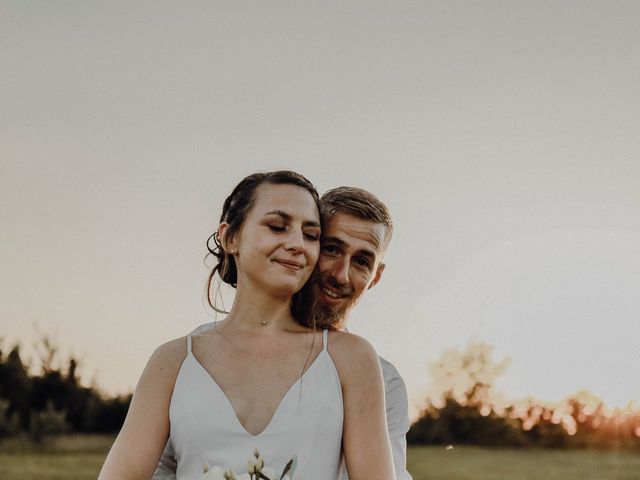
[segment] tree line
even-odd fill
[[[408,443],[444,445],[465,444],[502,447],[531,447],[620,449],[640,451],[640,412],[636,410],[608,410],[600,399],[584,391],[570,396],[561,402],[551,405],[531,399],[519,402],[504,402],[495,390],[494,380],[507,368],[508,361],[494,362],[491,357],[491,346],[477,342],[469,344],[463,352],[455,349],[446,351],[430,368],[432,377],[435,381],[437,393],[434,397],[428,399],[417,421],[413,423],[407,436]]]
[[[584,392],[574,395],[555,405],[549,405],[532,399],[520,402],[504,402],[495,389],[495,380],[508,367],[508,361],[495,362],[491,357],[491,347],[482,343],[470,343],[464,351],[448,350],[430,367],[435,393],[427,399],[419,417],[412,425],[406,437],[409,444],[455,445],[462,444],[503,447],[606,448],[640,450],[640,411],[609,411],[599,399]],[[64,362],[58,362],[58,348],[45,336],[40,340],[37,350],[41,366],[37,374],[21,359],[20,346],[16,344],[6,353],[0,342],[0,438],[13,435],[27,435],[37,442],[42,442],[47,436],[63,433],[115,433],[121,428],[131,400],[131,395],[109,397],[96,388],[83,386],[78,375],[79,361],[73,357]]]
[[[71,357],[65,365],[57,365],[57,347],[45,336],[38,345],[41,367],[39,373],[32,373],[21,357],[20,347],[17,343],[6,353],[0,344],[0,438],[12,435],[28,434],[35,441],[42,442],[46,436],[69,432],[90,433],[106,433],[117,432],[123,423],[132,395],[110,397],[102,394],[95,388],[82,386],[78,376],[78,360]]]

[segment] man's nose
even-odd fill
[[[336,282],[340,285],[346,285],[349,281],[349,262],[342,259],[335,262],[332,271],[332,275]]]

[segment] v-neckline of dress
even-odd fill
[[[233,417],[243,433],[253,438],[257,438],[264,434],[269,429],[280,410],[283,404],[296,385],[303,379],[304,375],[308,374],[316,364],[321,356],[328,353],[324,345],[323,348],[306,370],[294,381],[281,398],[276,408],[272,414],[265,428],[256,434],[249,432],[239,419],[235,407],[226,393],[215,379],[199,361],[195,356],[191,350],[188,354],[197,366],[222,395],[224,397]]]

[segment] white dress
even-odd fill
[[[193,355],[191,347],[191,335],[187,336],[187,353],[177,377],[170,405],[170,436],[177,463],[176,480],[192,480],[204,478],[204,469],[218,467],[223,470],[232,469],[236,475],[246,473],[248,461],[254,460],[253,451],[258,449],[267,467],[280,474],[292,458],[296,457],[296,470],[292,480],[338,480],[343,470],[342,451],[343,404],[341,386],[336,368],[327,349],[327,330],[323,334],[323,349],[301,378],[295,382],[282,399],[267,427],[257,435],[252,435],[241,425],[229,400],[220,387]]]

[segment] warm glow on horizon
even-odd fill
[[[487,416],[493,411],[503,416],[509,409],[512,417],[523,419],[523,428],[527,430],[533,427],[540,417],[555,424],[562,424],[568,433],[575,432],[576,428],[574,419],[571,414],[573,401],[581,404],[581,411],[576,418],[580,421],[586,420],[586,416],[597,414],[596,423],[609,419],[626,422],[631,418],[640,418],[640,403],[631,399],[623,407],[608,405],[603,398],[585,389],[572,393],[568,393],[559,401],[528,396],[523,398],[516,398],[496,388],[496,380],[507,371],[511,358],[504,358],[499,361],[492,359],[493,347],[483,342],[475,341],[470,343],[462,350],[452,348],[445,350],[437,361],[433,362],[429,367],[430,390],[421,403],[420,408],[414,410],[411,418],[416,419],[425,403],[441,409],[445,403],[445,394],[464,405],[468,402],[467,394],[476,383],[490,387],[474,395],[482,404],[480,410],[482,415]]]

